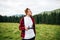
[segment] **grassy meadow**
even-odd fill
[[[60,25],[56,25],[44,24],[36,24],[36,40],[60,40]],[[0,40],[21,40],[19,27],[19,23],[0,23]]]

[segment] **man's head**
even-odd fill
[[[31,10],[28,8],[26,8],[25,11],[26,15],[27,15],[31,16],[32,14]]]

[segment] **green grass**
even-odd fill
[[[42,24],[36,24],[36,40],[60,40],[60,25],[54,25]],[[17,23],[0,23],[0,40],[21,40],[19,28],[18,26],[20,25]]]

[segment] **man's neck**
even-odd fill
[[[29,17],[31,16],[27,15],[25,15]]]

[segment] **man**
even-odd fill
[[[22,40],[35,40],[36,33],[35,26],[34,18],[32,17],[32,13],[30,9],[28,8],[27,7],[25,11],[26,15],[25,17],[21,18],[19,28],[20,31],[21,29],[21,34]]]

